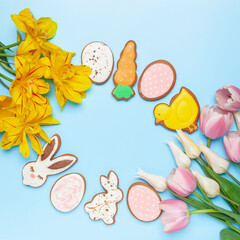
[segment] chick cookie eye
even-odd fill
[[[30,170],[31,172],[35,172],[33,167],[31,166],[30,165]]]
[[[39,174],[37,177],[41,180],[43,180],[43,176],[42,178]]]

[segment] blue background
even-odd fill
[[[86,202],[92,199],[92,196],[102,190],[99,180],[101,174],[106,174],[111,170],[115,170],[120,179],[120,186],[126,195],[129,186],[136,181],[134,177],[139,166],[146,171],[166,177],[175,165],[173,158],[165,142],[169,138],[176,140],[174,132],[167,131],[163,127],[154,125],[153,107],[160,102],[169,103],[170,99],[177,94],[182,86],[186,86],[195,93],[202,107],[207,104],[215,104],[214,91],[222,86],[232,84],[239,87],[240,46],[240,2],[236,0],[137,0],[114,0],[89,1],[78,0],[46,0],[38,1],[26,0],[16,1],[10,0],[6,1],[0,0],[1,5],[0,24],[1,28],[0,39],[4,44],[16,42],[16,28],[9,15],[29,7],[36,18],[51,17],[58,25],[57,35],[51,41],[68,51],[73,51],[77,53],[73,60],[73,64],[80,64],[81,51],[87,43],[97,40],[102,41],[110,46],[117,62],[121,51],[127,41],[131,39],[137,42],[137,71],[138,77],[150,62],[160,59],[168,60],[175,67],[177,74],[177,82],[171,93],[164,98],[155,102],[144,101],[139,95],[135,84],[136,96],[129,101],[117,101],[110,95],[114,86],[112,78],[102,86],[93,85],[82,104],[67,103],[62,113],[56,101],[53,84],[48,95],[53,109],[53,116],[61,121],[61,125],[44,127],[49,136],[59,133],[62,138],[62,146],[58,154],[69,153],[76,154],[79,158],[78,163],[66,172],[49,177],[45,185],[37,189],[23,186],[21,172],[26,162],[37,159],[33,151],[28,159],[23,158],[16,147],[8,151],[0,150],[0,184],[1,188],[0,203],[0,240],[89,239],[121,240],[126,239],[150,240],[193,239],[219,239],[219,231],[226,226],[206,215],[193,215],[189,226],[180,232],[169,234],[164,233],[159,219],[151,223],[143,223],[135,219],[127,209],[126,198],[120,203],[115,225],[107,226],[101,221],[95,222],[90,220],[83,207]],[[87,183],[87,190],[83,200],[77,209],[69,213],[60,213],[51,205],[49,197],[51,187],[58,178],[69,172],[79,172],[85,176]],[[222,139],[213,142],[213,148],[224,157]],[[191,135],[196,142],[206,141],[200,130]],[[172,197],[169,193],[164,193],[160,195],[164,200]],[[239,176],[237,170],[231,165],[230,172]],[[7,91],[1,86],[0,95],[8,95]],[[216,198],[215,203],[223,204],[220,198]],[[194,162],[191,167],[198,169]],[[233,129],[237,129],[234,123]]]

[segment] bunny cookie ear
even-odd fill
[[[55,134],[51,139],[51,143],[46,143],[43,148],[44,153],[41,155],[39,155],[37,161],[41,161],[50,160],[52,159],[59,149],[61,145],[61,139],[59,135],[57,134]]]
[[[58,157],[57,157],[50,161],[49,162],[47,165],[47,175],[52,175],[60,173],[66,170],[75,164],[78,160],[79,159],[75,156],[70,154],[65,154]]]
[[[108,177],[103,176],[103,174],[100,178],[100,181],[103,188],[107,191],[110,189],[115,188],[113,187],[117,188],[118,187],[118,183],[119,183],[118,177],[115,172],[111,171],[110,171],[108,175]]]
[[[108,175],[108,179],[115,185],[118,186],[118,180],[119,182],[118,177],[115,172],[111,171],[110,171]]]

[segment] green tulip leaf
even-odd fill
[[[220,239],[223,240],[240,240],[240,234],[234,231],[235,230],[227,229],[228,228],[221,230],[220,235]]]
[[[212,207],[211,207],[208,205],[197,200],[193,198],[189,197],[186,198],[179,195],[175,193],[170,190],[169,190],[172,194],[185,202],[195,208],[199,210],[208,209],[216,209]],[[228,215],[230,213],[231,215],[231,212],[224,209],[220,209],[228,212],[223,213],[222,212],[216,213],[205,213],[207,214],[214,218],[222,221],[235,222],[236,222],[235,218]],[[225,214],[227,213],[227,215]],[[233,216],[235,216],[234,214]]]

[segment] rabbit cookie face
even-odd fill
[[[117,212],[118,208],[117,207],[117,203],[121,201],[123,198],[123,194],[122,190],[118,187],[119,181],[117,176],[115,172],[111,171],[110,171],[108,175],[108,177],[102,176],[101,175],[100,181],[102,186],[106,191],[107,192],[97,194],[93,197],[92,201],[85,204],[85,210],[89,215],[90,219],[94,220],[96,221],[101,219],[103,220],[105,224],[110,225],[115,223],[115,216]]]
[[[76,163],[78,159],[77,158],[76,156],[69,154],[62,155],[57,157],[53,158],[54,156],[57,152],[60,147],[61,143],[61,139],[60,139],[59,135],[55,134],[51,139],[51,143],[48,143],[44,145],[43,149],[44,153],[43,154],[38,156],[37,160],[34,162],[30,162],[25,165],[23,169],[23,183],[28,186],[35,187],[39,187],[43,185],[47,179],[47,175],[52,175],[60,173],[66,170]]]

